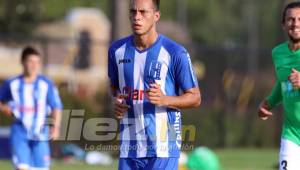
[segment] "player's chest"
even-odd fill
[[[276,75],[278,80],[282,81],[286,81],[291,74],[292,73],[292,69],[296,69],[296,70],[300,71],[300,54],[295,54],[293,55],[289,54],[291,55],[281,56],[279,59],[279,57],[274,60],[275,64]]]
[[[291,99],[300,98],[300,92],[299,90],[294,88],[292,84],[289,80],[289,76],[291,75],[292,71],[292,69],[300,70],[300,56],[298,55],[294,56],[289,56],[282,59],[276,63],[276,72],[277,80],[280,81],[282,94],[285,99]]]
[[[119,76],[123,77],[124,79],[128,81],[136,79],[142,79],[146,81],[152,81],[164,79],[167,75],[171,68],[170,57],[168,54],[164,54],[163,52],[158,53],[155,54],[150,52],[146,52],[140,53],[135,51],[134,53],[130,54],[125,54],[124,56],[120,55],[121,56],[116,56],[116,60],[118,68]]]
[[[46,100],[48,87],[44,87],[44,88],[40,86],[37,86],[29,84],[29,85],[11,86],[11,93],[14,100],[14,101],[18,102],[22,102],[21,103],[26,101],[30,101],[30,100],[39,102],[44,101]]]

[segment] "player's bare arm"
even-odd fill
[[[259,106],[258,110],[258,114],[259,118],[263,120],[267,120],[269,117],[273,115],[273,114],[270,110],[272,109],[270,108],[268,103],[267,100],[263,100]]]
[[[150,84],[150,88],[148,91],[148,96],[151,103],[158,106],[165,106],[170,108],[179,109],[183,109],[197,107],[201,104],[201,96],[199,88],[197,87],[186,90],[182,95],[178,96],[167,96],[163,94],[159,85],[157,84]]]
[[[53,140],[57,140],[59,137],[60,133],[61,117],[61,110],[59,109],[54,109],[52,112],[53,124],[52,128],[50,130],[50,138]]]
[[[266,120],[267,119],[271,116],[272,116],[272,112],[270,110],[274,107],[281,102],[282,102],[282,98],[281,83],[279,80],[276,80],[275,85],[273,87],[271,92],[268,97],[261,102],[258,108],[258,117],[262,119],[262,120]]]
[[[12,111],[10,107],[8,105],[1,102],[0,103],[0,112],[4,113],[5,115],[10,116],[12,115]]]
[[[115,87],[111,87],[111,89],[113,96],[113,105],[114,115],[117,119],[121,119],[125,116],[124,115],[130,107],[129,105],[125,104],[125,98],[128,96],[123,94],[118,93]]]

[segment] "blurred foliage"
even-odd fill
[[[284,1],[274,0],[269,0],[261,1],[257,0],[251,1],[241,0],[211,0],[207,1],[191,0],[186,0],[187,6],[187,27],[194,41],[212,45],[242,45],[246,43],[248,38],[249,22],[247,18],[250,13],[252,9],[256,17],[256,23],[252,23],[253,27],[257,27],[260,45],[265,46],[271,46],[282,36],[280,28],[280,14]],[[41,22],[50,21],[63,18],[70,9],[76,7],[93,7],[101,9],[109,16],[111,15],[110,8],[111,1],[107,0],[70,0],[66,1],[56,0],[0,0],[0,22],[2,25],[0,32],[9,32],[14,33],[29,34],[37,24]],[[161,1],[161,6],[162,20],[171,20],[176,21],[177,5],[176,0],[170,0],[166,1]],[[249,7],[252,4],[253,8]]]
[[[247,21],[247,14],[251,8],[249,8],[249,1],[231,0],[212,0],[206,1],[192,0],[188,0],[188,27],[191,33],[193,38],[197,41],[202,42],[208,44],[227,44],[225,43],[234,44],[244,44],[247,40]],[[258,27],[259,31],[260,38],[260,42],[264,45],[268,46],[273,44],[277,37],[277,31],[280,27],[279,18],[276,18],[280,12],[281,6],[281,1],[277,0],[267,0],[263,1],[256,0],[252,1],[255,11],[257,23],[252,23],[253,25]]]
[[[95,7],[100,9],[107,13],[109,13],[108,0],[66,0],[68,1],[55,0],[0,0],[0,23],[1,25],[0,32],[5,33],[17,34],[21,34],[26,35],[31,34],[34,29],[39,23],[49,21],[55,20],[63,18],[70,9],[76,7]]]
[[[64,87],[59,89],[62,101],[64,105],[64,109],[71,110],[84,110],[85,112],[85,120],[90,118],[99,117],[109,117],[111,116],[109,111],[110,107],[110,102],[108,94],[105,92],[107,91],[103,92],[100,91],[96,92],[94,96],[79,96],[71,92]]]
[[[267,121],[254,121],[253,125],[251,129],[247,134],[247,140],[244,144],[240,142],[244,140],[245,126],[246,118],[234,112],[226,113],[222,110],[217,109],[211,106],[209,107],[205,106],[200,109],[192,109],[183,111],[182,116],[182,124],[185,126],[193,125],[196,129],[196,135],[195,140],[189,142],[189,136],[187,135],[183,137],[184,143],[189,144],[196,146],[206,146],[215,148],[234,147],[256,147],[260,148],[265,147],[276,147],[279,145],[280,137],[280,133],[278,133],[278,129],[276,126],[276,122],[278,118],[278,115],[271,119]],[[218,122],[219,120],[220,114],[226,114],[225,121],[224,131],[220,131]],[[225,131],[225,139],[224,144],[220,143],[222,135],[223,137]],[[257,114],[253,112],[249,114]]]
[[[40,8],[40,1],[38,0],[1,0],[0,3],[1,8],[0,9],[0,22],[2,26],[1,25],[0,30],[1,32],[10,33],[14,33],[27,34],[31,32],[35,26],[37,26],[40,16],[41,9]]]
[[[41,13],[43,17],[42,19],[45,20],[50,20],[59,19],[65,16],[68,11],[69,10],[76,7],[91,7],[98,8],[102,10],[107,14],[109,14],[109,0],[69,0],[65,1],[57,0],[42,0],[44,1],[40,1],[41,5],[42,11]]]
[[[108,91],[100,91],[96,92],[93,96],[79,96],[74,94],[70,92],[64,87],[60,88],[60,95],[62,99],[62,101],[64,105],[64,109],[72,111],[73,110],[84,110],[84,121],[83,125],[87,120],[94,118],[108,118],[112,117],[111,110],[110,106],[111,106],[110,98],[108,93],[106,92]],[[90,141],[86,140],[82,135],[80,141],[71,141],[75,143],[84,148],[86,144],[87,145],[96,145],[100,144],[104,145],[108,143],[111,144],[113,143],[116,144],[119,142],[117,140],[113,141],[106,142],[100,141]],[[69,141],[62,141],[58,143],[66,143],[71,142]]]

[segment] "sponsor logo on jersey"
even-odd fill
[[[118,63],[120,64],[124,63],[123,64],[131,63],[131,59],[120,59]]]
[[[157,61],[153,61],[150,63],[150,67],[148,76],[154,79],[155,80],[161,80],[160,74],[161,74],[162,63]]]
[[[284,95],[288,98],[299,97],[300,95],[300,91],[296,89],[295,90],[291,82],[287,80],[287,81],[282,82],[281,85],[282,91]]]
[[[124,87],[122,90],[122,94],[126,94],[127,96],[127,98],[125,99],[130,100],[144,100],[144,97],[148,95],[147,94],[145,90],[134,89],[130,87]]]

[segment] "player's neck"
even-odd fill
[[[142,50],[149,48],[151,45],[155,43],[158,37],[158,34],[156,30],[152,30],[154,31],[150,31],[146,34],[142,35],[134,35],[134,44],[137,49]]]
[[[38,74],[31,74],[25,73],[23,74],[25,83],[33,83],[35,81],[38,76]]]
[[[295,43],[289,42],[289,49],[292,51],[296,51],[300,49],[300,41],[299,43]]]

